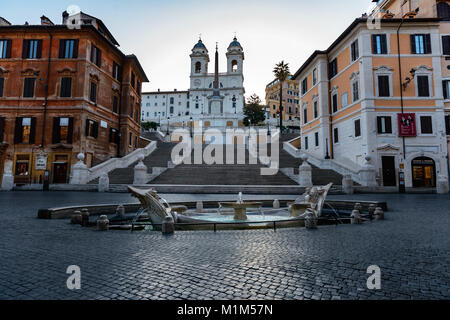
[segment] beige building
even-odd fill
[[[300,101],[301,127],[301,149],[310,156],[311,161],[320,166],[322,160],[329,158],[335,168],[342,168],[342,172],[356,172],[365,166],[367,158],[377,171],[377,185],[382,186],[398,186],[403,177],[406,187],[435,187],[440,180],[448,181],[448,142],[450,138],[450,22],[449,2],[432,0],[414,1],[397,0],[393,1],[380,1],[372,14],[355,20],[326,50],[314,52],[293,76],[299,85],[307,89],[301,93]]]
[[[283,103],[283,110],[282,114],[283,120],[283,126],[291,126],[298,127],[299,121],[299,89],[298,82],[289,78],[288,80],[283,83],[282,95]],[[266,104],[270,109],[270,123],[279,125],[280,116],[280,107],[279,109],[280,101],[279,97],[280,91],[280,84],[278,80],[274,80],[266,86],[265,92],[266,94]]]

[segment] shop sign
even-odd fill
[[[46,170],[47,168],[47,155],[43,154],[39,154],[41,155],[36,155],[35,166],[35,170]]]
[[[399,136],[402,137],[415,137],[417,136],[416,123],[415,114],[413,113],[399,113],[398,116],[398,120]]]

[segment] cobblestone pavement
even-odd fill
[[[128,194],[12,192],[0,194],[0,299],[412,299],[450,299],[450,196],[426,195],[373,195],[329,196],[331,198],[388,200],[389,210],[384,221],[354,225],[325,226],[313,231],[302,229],[239,231],[218,231],[177,232],[173,237],[165,238],[158,232],[97,231],[72,225],[65,220],[36,220],[36,209],[75,204],[132,202]],[[78,265],[81,269],[81,290],[70,291],[66,286],[68,265]],[[369,275],[365,272],[370,264],[381,267],[381,290],[368,290],[365,285]],[[179,199],[181,195],[167,195],[169,200]]]

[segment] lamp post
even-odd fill
[[[330,159],[330,156],[328,150],[328,138],[326,138],[326,154],[325,159]]]
[[[167,135],[171,134],[170,133],[170,117],[168,117],[167,120],[168,121],[167,124]]]

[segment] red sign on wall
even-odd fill
[[[399,113],[398,116],[398,120],[399,136],[402,137],[413,137],[417,136],[416,123],[415,114],[413,113]]]

